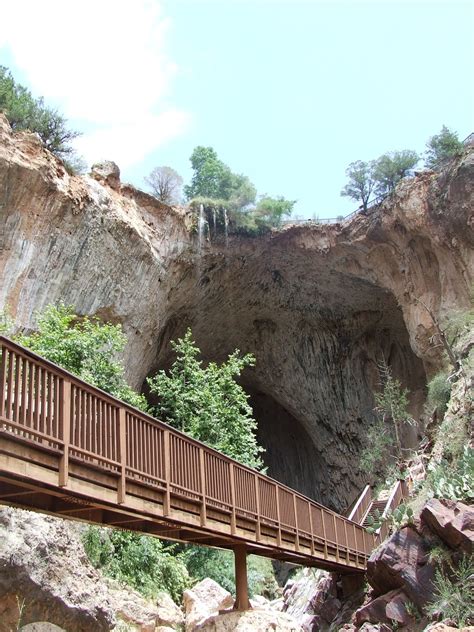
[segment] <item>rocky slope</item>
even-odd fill
[[[266,446],[270,474],[338,509],[347,506],[361,488],[363,481],[354,468],[373,412],[373,390],[378,384],[377,363],[385,356],[396,374],[411,391],[411,407],[417,413],[424,402],[426,378],[440,366],[442,352],[430,342],[435,328],[422,302],[439,318],[468,305],[474,267],[472,217],[474,153],[467,154],[445,174],[424,173],[401,184],[390,201],[368,213],[341,224],[292,226],[257,238],[232,237],[227,241],[200,244],[190,228],[191,218],[184,210],[165,207],[150,196],[121,183],[114,169],[96,170],[93,176],[71,177],[54,157],[47,153],[33,134],[12,134],[5,119],[0,118],[0,309],[7,306],[20,327],[33,328],[35,311],[58,299],[74,305],[77,311],[122,323],[129,338],[126,359],[128,378],[139,388],[147,375],[171,361],[169,342],[190,326],[205,358],[219,360],[236,347],[257,355],[257,367],[244,376],[259,422],[260,441]]]

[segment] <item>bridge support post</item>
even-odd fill
[[[245,544],[239,544],[234,547],[235,570],[236,598],[234,606],[234,610],[243,611],[251,609],[248,593],[247,562],[247,552]]]

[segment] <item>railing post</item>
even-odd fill
[[[314,539],[313,525],[312,514],[312,507],[310,501],[308,501],[309,520],[311,536],[311,553],[314,557],[315,552]]]
[[[201,488],[201,499],[200,522],[201,526],[205,526],[207,518],[206,513],[206,482],[205,465],[204,450],[202,446],[200,446],[199,449],[200,476]]]
[[[247,565],[247,553],[245,544],[239,544],[234,547],[235,571],[236,597],[234,605],[234,610],[240,611],[249,610],[251,607],[248,592]]]
[[[295,550],[298,552],[300,548],[299,537],[298,519],[297,510],[297,506],[296,495],[297,494],[293,493],[293,504],[294,508],[295,524],[296,533],[295,538]]]
[[[7,350],[3,343],[0,347],[1,356],[0,369],[0,417],[4,416],[5,395],[6,377],[6,372]]]
[[[336,550],[336,559],[338,562],[340,561],[339,546],[337,528],[336,516],[333,512],[332,514],[334,530],[334,538]]]
[[[163,513],[164,517],[169,516],[170,514],[170,486],[171,478],[170,455],[170,434],[169,430],[164,430],[163,445],[164,454],[163,455],[164,462],[165,482],[165,491],[163,505]]]
[[[118,412],[119,416],[119,448],[120,470],[120,476],[118,484],[118,504],[122,504],[125,502],[126,494],[126,460],[127,456],[126,435],[126,412],[124,408],[120,407]]]
[[[279,487],[280,486],[276,485],[276,501],[277,517],[278,521],[277,542],[277,546],[281,547],[282,543],[281,532],[281,517],[280,513],[279,492]]]
[[[255,486],[256,500],[256,511],[257,515],[256,534],[256,538],[257,542],[261,540],[261,527],[260,504],[260,490],[258,480],[258,475],[254,475]]]
[[[232,505],[231,510],[231,534],[235,536],[236,530],[236,506],[235,483],[235,475],[234,464],[230,461],[230,478],[231,500]]]
[[[68,483],[69,463],[70,428],[71,426],[71,382],[66,379],[61,379],[60,398],[60,437],[62,437],[63,445],[63,454],[60,460],[59,467],[59,487],[66,487]]]

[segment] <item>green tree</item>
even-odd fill
[[[200,197],[231,202],[237,208],[243,207],[254,202],[256,195],[256,190],[254,186],[246,176],[239,174],[234,174],[227,165],[220,160],[212,147],[197,146],[194,150],[190,159],[193,170],[193,175],[191,184],[184,187],[184,191],[188,200]]]
[[[367,162],[358,160],[349,164],[346,170],[346,175],[349,180],[348,184],[341,190],[341,195],[352,199],[361,203],[364,210],[367,210],[369,200],[375,187],[374,174],[374,161]]]
[[[459,139],[457,133],[452,131],[444,125],[443,126],[440,133],[431,137],[426,145],[427,148],[425,162],[425,166],[431,169],[437,169],[450,159],[461,154],[463,149],[463,144]]]
[[[281,196],[274,198],[267,196],[262,196],[253,212],[256,219],[257,223],[262,223],[268,226],[277,227],[281,225],[283,217],[291,215],[296,200],[290,201]]]
[[[15,81],[9,70],[5,66],[0,66],[0,111],[4,112],[13,130],[29,130],[38,134],[46,148],[61,159],[77,165],[79,161],[71,142],[80,134],[68,128],[66,119],[55,109],[46,106],[42,97],[34,98],[28,89]]]
[[[415,166],[419,160],[419,156],[416,152],[409,150],[390,152],[383,155],[377,159],[374,165],[373,175],[376,185],[376,192],[380,195],[392,192],[399,181],[407,175]]]
[[[178,204],[181,200],[181,193],[183,181],[182,177],[173,169],[167,166],[161,166],[153,169],[149,176],[144,179],[149,186],[153,195],[162,202],[169,205]]]
[[[49,305],[37,318],[37,331],[29,335],[22,335],[15,337],[19,343],[60,366],[86,381],[142,410],[147,410],[147,403],[145,397],[135,392],[125,381],[123,364],[117,359],[125,347],[126,339],[120,326],[101,322],[98,318],[80,317],[75,314],[73,306],[60,305]]]
[[[254,366],[255,358],[249,354],[242,356],[238,350],[234,351],[223,364],[209,363],[205,368],[199,358],[200,352],[192,338],[192,333],[189,328],[184,337],[170,343],[176,355],[176,359],[168,373],[163,370],[148,380],[150,390],[158,396],[157,416],[162,418],[174,427],[201,441],[246,465],[261,470],[263,463],[260,455],[264,450],[258,446],[255,436],[256,424],[247,394],[236,381],[245,367]]]

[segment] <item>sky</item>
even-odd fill
[[[474,3],[453,1],[391,2],[257,0],[19,0],[1,3],[0,64],[10,68],[15,78],[62,112],[82,135],[75,144],[89,164],[105,158],[117,162],[124,180],[146,189],[145,178],[155,166],[170,165],[189,183],[192,175],[189,158],[196,145],[212,146],[232,171],[247,175],[261,193],[296,200],[295,214],[305,217],[334,217],[352,212],[358,204],[339,195],[346,181],[345,170],[351,161],[374,159],[388,151],[410,149],[422,152],[429,137],[439,132],[443,123],[464,138],[474,130]]]

